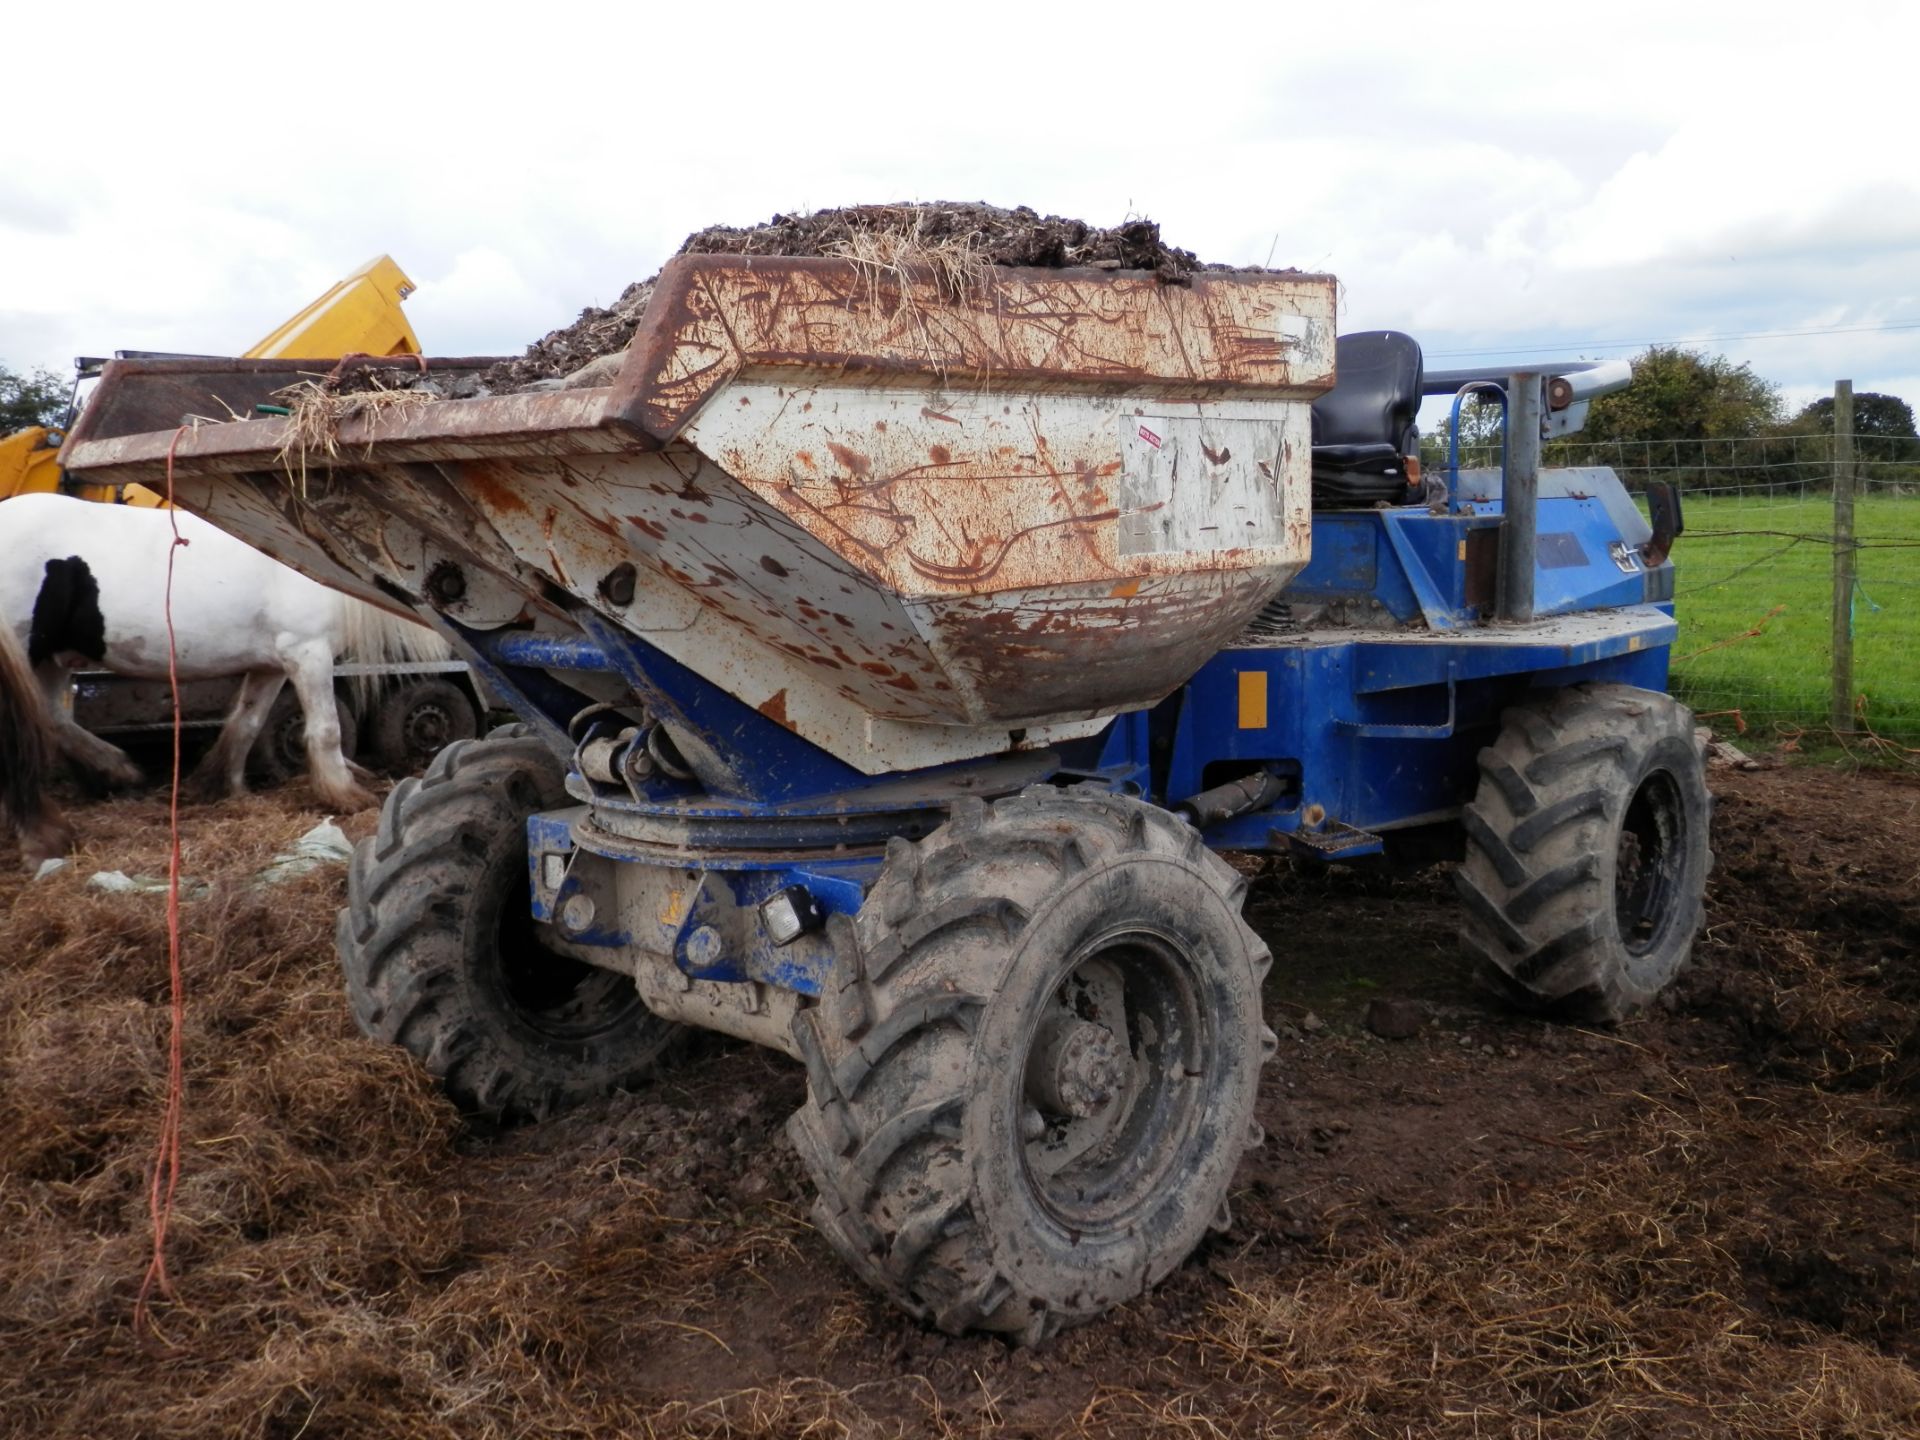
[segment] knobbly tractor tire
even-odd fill
[[[1032,1344],[1143,1293],[1180,1264],[1210,1229],[1226,1226],[1228,1189],[1241,1155],[1261,1138],[1253,1116],[1259,1069],[1276,1044],[1261,1017],[1260,989],[1271,955],[1240,916],[1245,881],[1167,811],[1102,792],[1037,789],[990,805],[967,801],[926,841],[891,841],[882,875],[856,919],[835,921],[835,971],[819,1003],[798,1015],[793,1030],[809,1074],[809,1098],[788,1129],[816,1184],[815,1226],[857,1273],[911,1314],[950,1333],[982,1329]]]
[[[428,676],[399,681],[377,700],[367,727],[370,757],[377,767],[391,774],[409,774],[421,769],[450,744],[475,736],[479,724],[473,703],[463,688],[444,678]]]
[[[1454,875],[1464,906],[1463,941],[1488,983],[1523,1008],[1577,1021],[1614,1022],[1647,1003],[1685,967],[1702,920],[1704,888],[1711,861],[1704,755],[1690,711],[1668,695],[1615,684],[1593,684],[1560,690],[1507,711],[1497,741],[1480,754],[1478,793],[1464,815],[1465,857]]]
[[[538,739],[516,726],[482,740],[462,740],[441,751],[422,778],[401,780],[383,805],[378,832],[357,845],[349,873],[348,904],[337,922],[336,938],[353,1016],[367,1035],[401,1046],[418,1058],[464,1113],[501,1122],[543,1118],[567,1105],[639,1082],[667,1056],[681,1029],[648,1011],[630,979],[545,949],[531,914],[525,824],[530,813],[567,804],[563,767]]]

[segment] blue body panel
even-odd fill
[[[884,834],[834,847],[817,824],[899,815],[901,835],[923,834],[976,776],[1023,759],[1036,779],[1091,780],[1170,806],[1226,783],[1266,774],[1277,794],[1259,810],[1208,824],[1202,834],[1217,849],[1305,847],[1332,859],[1378,852],[1390,831],[1456,817],[1477,784],[1477,754],[1496,735],[1502,711],[1530,691],[1602,679],[1661,691],[1673,637],[1671,566],[1644,568],[1638,545],[1621,536],[1621,496],[1544,488],[1537,507],[1536,623],[1519,627],[1490,622],[1501,503],[1464,486],[1451,514],[1417,507],[1315,513],[1312,558],[1241,643],[1214,655],[1157,707],[1117,717],[1101,735],[1048,756],[1013,757],[904,775],[864,776],[631,634],[583,611],[578,635],[462,632],[482,677],[559,747],[594,688],[613,676],[684,737],[689,778],[654,772],[621,788],[573,774],[569,786],[586,804],[530,818],[529,871],[536,919],[555,922],[570,895],[586,892],[609,915],[621,866],[651,866],[671,904],[626,908],[645,916],[645,934],[591,926],[568,936],[574,945],[668,956],[693,979],[756,980],[811,995],[825,983],[834,947],[818,929],[777,946],[759,921],[757,907],[797,885],[824,916],[856,914],[884,862]],[[647,841],[643,822],[671,822],[702,838],[672,846]],[[721,950],[714,940],[724,926],[735,939]]]

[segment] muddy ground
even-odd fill
[[[1268,1009],[1286,1036],[1261,1092],[1267,1142],[1239,1172],[1232,1225],[1153,1295],[1033,1353],[927,1333],[867,1295],[812,1232],[782,1123],[803,1092],[799,1067],[747,1047],[707,1040],[671,1080],[532,1128],[482,1135],[459,1122],[402,1055],[357,1037],[338,992],[328,933],[344,884],[334,871],[260,891],[245,879],[317,819],[303,788],[187,811],[187,871],[216,889],[187,907],[185,1171],[169,1254],[175,1287],[142,1337],[129,1320],[150,1247],[145,1186],[165,1077],[167,979],[161,902],[85,891],[91,869],[162,870],[164,806],[154,795],[78,807],[84,848],[70,872],[30,887],[10,873],[0,888],[0,1435],[64,1436],[975,1435],[1914,1436],[1920,1423],[1920,786],[1903,775],[1717,771],[1716,869],[1699,961],[1665,1006],[1612,1032],[1553,1028],[1477,1000],[1454,948],[1447,881],[1268,868],[1250,910],[1276,952]],[[1361,1020],[1380,995],[1427,1000],[1437,1018],[1413,1040],[1377,1040]]]

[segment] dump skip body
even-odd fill
[[[669,263],[612,386],[405,405],[341,422],[330,453],[292,451],[283,418],[244,419],[173,433],[183,413],[243,414],[297,374],[287,363],[187,362],[115,365],[69,443],[69,467],[101,480],[162,479],[170,445],[181,502],[316,578],[478,633],[517,626],[577,634],[583,612],[642,641],[864,773],[919,768],[1096,730],[1112,714],[1158,701],[1234,635],[1308,558],[1309,404],[1333,382],[1333,281],[1314,275],[1200,272],[1183,286],[1123,271],[995,270],[969,281],[830,260],[687,256]]]

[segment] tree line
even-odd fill
[[[1819,483],[1830,477],[1835,401],[1828,395],[1790,412],[1775,385],[1743,363],[1681,347],[1655,346],[1634,358],[1635,382],[1627,389],[1594,400],[1582,431],[1546,445],[1542,462],[1551,465],[1606,464],[1632,483],[1653,479],[1675,480],[1685,486]],[[1854,396],[1855,453],[1873,479],[1920,483],[1920,445],[1913,408],[1898,396],[1863,391]],[[1498,464],[1501,418],[1498,404],[1470,401],[1463,408],[1460,441],[1463,464]],[[1445,465],[1448,438],[1443,424],[1423,439],[1423,464]]]

